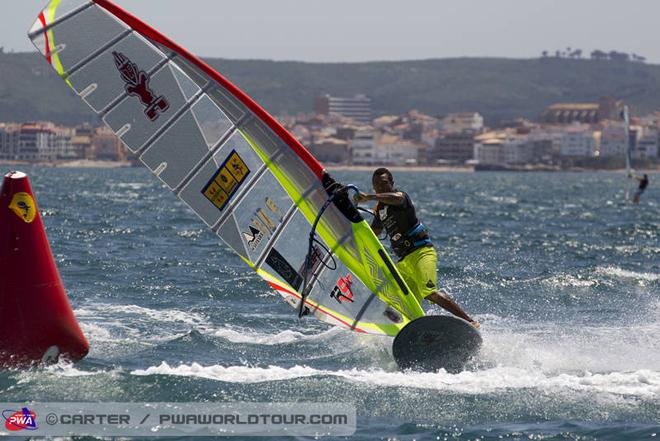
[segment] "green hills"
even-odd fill
[[[257,60],[232,60],[211,58],[204,60],[242,89],[272,114],[311,112],[315,96],[323,94],[346,96],[363,93],[372,98],[375,115],[398,114],[414,109],[433,115],[441,115],[452,112],[477,111],[485,117],[487,124],[492,125],[519,117],[536,119],[546,105],[558,102],[596,102],[600,96],[611,95],[632,105],[635,113],[644,114],[660,108],[660,66],[627,61],[554,58],[523,59],[481,58],[436,59],[412,61],[350,63],[313,63]],[[42,57],[36,53],[0,53],[0,121],[48,120],[69,125],[86,121],[95,122],[92,113],[58,77]]]

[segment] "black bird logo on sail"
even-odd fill
[[[133,62],[121,52],[113,51],[113,55],[116,66],[125,84],[124,88],[129,95],[138,97],[143,105],[145,106],[144,113],[151,121],[154,121],[169,108],[169,102],[161,95],[156,97],[154,93],[149,86],[150,79],[146,72],[138,69],[137,65]]]

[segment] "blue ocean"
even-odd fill
[[[330,327],[310,318],[298,319],[296,313],[145,169],[67,169],[22,167],[30,177],[51,245],[72,305],[92,348],[87,358],[74,365],[63,363],[40,369],[0,372],[0,396],[4,402],[19,401],[334,401],[354,404],[359,414],[355,440],[658,440],[660,436],[660,174],[650,174],[651,184],[638,207],[624,200],[628,181],[622,173],[394,173],[397,187],[411,194],[421,219],[429,228],[439,253],[439,276],[443,286],[482,324],[483,350],[461,374],[398,372],[391,354],[391,338],[361,335]],[[332,174],[339,180],[369,190],[370,172],[338,171]]]

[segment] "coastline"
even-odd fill
[[[580,167],[558,168],[553,168],[543,165],[529,165],[520,167],[496,168],[489,170],[479,170],[472,166],[425,166],[379,165],[331,165],[324,167],[330,171],[348,171],[369,172],[379,167],[386,167],[394,172],[450,173],[469,173],[489,171],[494,172],[513,172],[517,173],[540,172],[572,172],[576,173],[589,172],[602,172],[625,173],[626,169],[620,168],[613,169]],[[27,166],[61,168],[98,168],[105,169],[139,167],[144,167],[141,163],[126,161],[109,161],[81,159],[77,160],[63,160],[43,162],[0,160],[0,166]],[[652,173],[660,171],[660,163],[653,168],[644,168],[636,169],[635,173]]]
[[[0,160],[0,165],[7,166],[33,166],[40,167],[63,168],[105,168],[109,169],[114,168],[134,167],[129,161],[107,161],[81,159],[78,160],[66,160],[42,162],[24,161]]]
[[[455,167],[441,166],[399,166],[377,165],[333,165],[325,167],[328,171],[367,171],[371,172],[377,168],[381,167],[385,167],[394,172],[444,172],[471,173],[475,171],[473,166],[459,166]]]

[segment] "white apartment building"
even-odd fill
[[[357,130],[351,144],[352,152],[352,163],[358,165],[371,165],[376,163],[376,153],[373,130],[369,129]]]
[[[72,143],[72,137],[75,132],[74,129],[58,127],[51,123],[27,123],[19,125],[17,124],[0,127],[0,159],[27,161],[51,161],[62,158],[75,158],[75,153]]]
[[[384,135],[375,141],[375,163],[391,165],[409,165],[418,163],[420,146],[410,141],[402,139],[396,136],[388,135]]]
[[[372,118],[372,102],[370,98],[363,94],[359,94],[352,97],[338,97],[327,95],[317,97],[315,101],[315,108],[317,113],[328,115],[339,115],[354,119],[356,121],[364,123],[369,123]]]
[[[564,130],[561,136],[561,140],[560,155],[567,157],[592,157],[596,156],[597,149],[596,148],[597,145],[593,130],[587,125],[576,125],[568,127]]]
[[[475,143],[474,150],[474,159],[478,164],[491,165],[501,165],[506,163],[506,159],[504,145],[504,140],[494,138]]]
[[[440,130],[448,132],[461,132],[470,130],[477,132],[483,130],[483,118],[479,113],[473,112],[467,112],[465,113],[452,113],[443,118],[440,122]]]
[[[505,164],[525,164],[533,161],[533,144],[528,142],[528,139],[522,137],[517,139],[511,139],[507,140],[503,143],[504,155]]]
[[[612,123],[602,128],[600,140],[600,157],[624,157],[628,147],[628,141],[625,136],[625,128],[623,123]]]
[[[634,159],[658,159],[658,134],[657,130],[653,129],[647,129],[642,137],[638,141],[636,147],[633,151],[633,155],[632,155]]]

